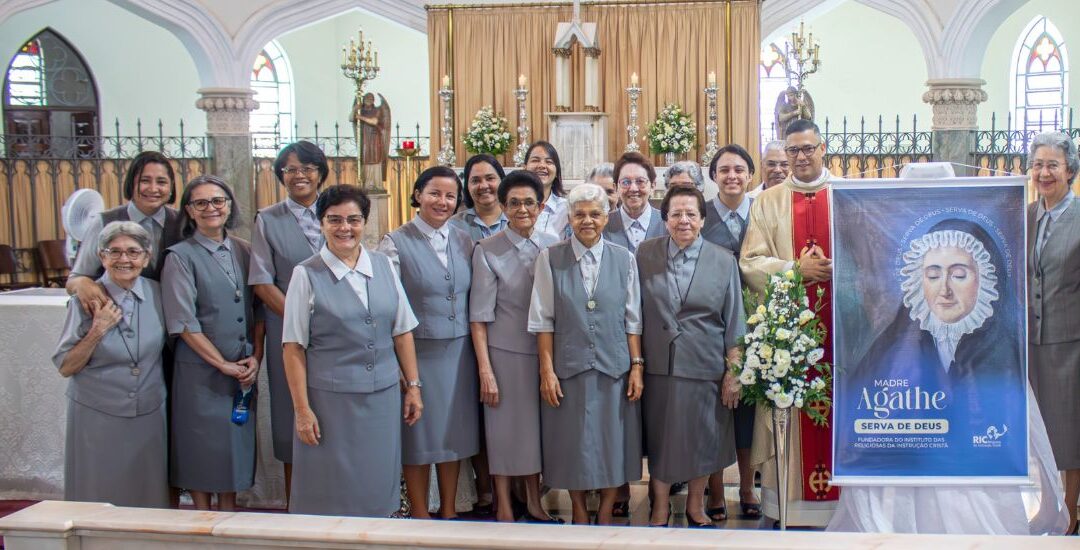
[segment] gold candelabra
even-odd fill
[[[376,78],[380,69],[378,62],[378,54],[369,40],[365,45],[363,30],[359,30],[357,40],[350,39],[348,44],[342,46],[342,54],[341,69],[344,76],[353,82],[356,90],[355,103],[357,110],[354,114],[357,120],[354,125],[357,150],[357,180],[361,186],[369,190],[382,192],[382,182],[364,182],[363,163],[363,123],[360,119],[363,105],[364,88],[367,82]]]
[[[798,91],[802,92],[804,88],[804,78],[816,72],[820,66],[820,59],[819,54],[820,44],[814,41],[812,30],[808,35],[805,31],[805,23],[801,21],[797,32],[792,32],[790,42],[785,48],[784,67],[790,82],[794,82]]]

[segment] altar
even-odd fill
[[[563,180],[584,180],[592,168],[604,161],[607,138],[606,130],[608,114],[599,112],[546,112],[549,121],[548,134],[551,142],[560,153]]]

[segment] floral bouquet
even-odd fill
[[[696,140],[696,125],[691,116],[687,114],[676,104],[667,104],[659,114],[656,120],[648,126],[647,137],[650,149],[654,154],[669,153],[684,154],[694,147]]]
[[[509,151],[511,136],[506,118],[494,112],[492,106],[484,106],[476,114],[468,129],[464,135],[463,140],[467,151],[474,154],[485,153],[493,155],[499,155]]]
[[[744,298],[747,310],[747,333],[738,340],[744,351],[744,358],[733,369],[741,384],[743,401],[749,404],[763,404],[775,409],[792,407],[804,411],[817,425],[827,425],[827,418],[810,404],[830,405],[831,365],[822,362],[825,330],[816,314],[822,308],[821,299],[824,290],[819,289],[815,306],[812,310],[801,273],[797,268],[770,276],[763,299],[744,290]],[[812,371],[820,375],[811,379]]]

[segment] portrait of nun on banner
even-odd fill
[[[1022,534],[1048,532],[1057,520],[1061,487],[1044,425],[1027,382],[1026,321],[1026,253],[1024,177],[866,180],[837,184],[832,193],[835,288],[848,289],[834,294],[834,430],[835,484],[844,486],[840,504],[828,530],[855,531]]]

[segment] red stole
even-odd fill
[[[803,499],[808,501],[837,500],[839,496],[839,488],[827,484],[832,475],[831,427],[816,426],[807,414],[800,414]],[[826,257],[832,258],[830,238],[829,193],[827,188],[814,193],[792,192],[792,206],[793,250],[797,259],[803,248],[816,244],[822,249]],[[831,284],[826,283],[807,284],[807,292],[812,308],[818,303],[817,293],[819,288],[825,292],[821,300],[822,308],[818,313],[826,331],[823,361],[832,363]],[[832,410],[823,407],[821,411],[832,423]],[[817,372],[812,370],[810,378],[817,378]]]

